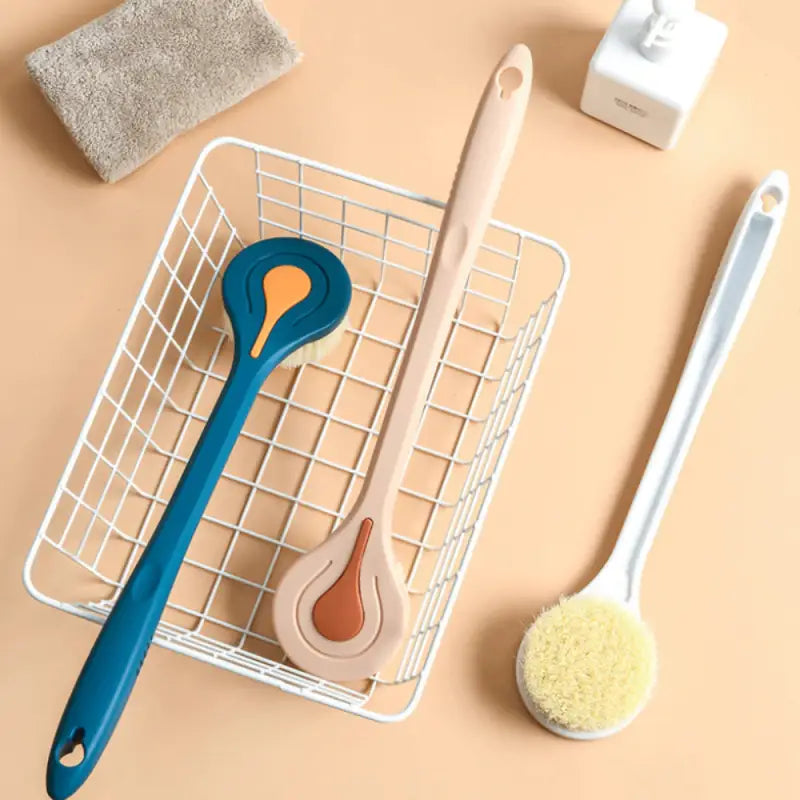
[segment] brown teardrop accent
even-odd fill
[[[364,624],[364,611],[360,585],[361,568],[368,541],[373,527],[373,519],[365,518],[361,525],[349,560],[343,572],[337,580],[324,594],[319,597],[313,608],[312,617],[315,627],[320,634],[331,641],[342,642],[351,640],[360,632]]]

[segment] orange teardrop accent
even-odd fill
[[[311,279],[305,271],[293,265],[281,265],[273,268],[264,275],[263,282],[263,288],[266,305],[266,311],[264,321],[250,352],[252,358],[259,357],[275,324],[287,311],[301,302],[309,295],[311,288]]]
[[[319,597],[313,608],[312,617],[315,627],[320,634],[331,641],[342,642],[351,640],[362,630],[365,618],[360,586],[361,567],[369,538],[373,527],[373,519],[365,518],[362,523],[347,565],[338,579],[324,594]]]

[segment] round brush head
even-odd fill
[[[568,738],[591,739],[606,736],[623,728],[636,716],[648,699],[656,678],[656,650],[654,636],[637,614],[623,604],[607,598],[577,595],[560,600],[558,604],[539,615],[527,632],[518,650],[516,674],[519,691],[530,713],[548,730]]]

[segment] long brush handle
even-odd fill
[[[638,606],[641,577],[646,559],[710,395],[748,311],[775,246],[787,206],[789,191],[788,177],[782,172],[777,171],[770,174],[752,194],[740,217],[720,266],[671,405],[611,557],[597,578],[583,591],[597,590]],[[769,211],[764,205],[764,198],[772,198],[775,204]]]
[[[498,64],[488,82],[476,111],[461,155],[413,329],[386,414],[378,444],[362,496],[380,505],[394,502],[417,432],[417,424],[462,291],[482,240],[514,150],[524,118],[531,87],[533,66],[530,51],[523,45],[514,45]]]
[[[194,532],[264,380],[283,359],[304,345],[330,334],[344,318],[353,290],[345,267],[331,251],[307,240],[280,237],[257,242],[239,252],[226,268],[222,283],[223,300],[234,331],[234,356],[231,371],[158,526],[96,640],[65,709],[49,755],[47,771],[47,790],[53,800],[65,800],[83,784],[101,755],[126,704]],[[74,765],[66,765],[61,759],[78,747],[82,758]]]
[[[80,788],[98,761],[126,705],[189,544],[260,386],[254,371],[235,368],[223,389],[167,507],[151,539],[98,635],[65,708],[52,745],[47,766],[47,792],[53,800],[64,800]],[[83,759],[75,766],[67,766],[60,759],[76,747],[83,747]]]

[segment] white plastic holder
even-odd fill
[[[670,149],[676,144],[690,115],[705,87],[727,38],[727,25],[696,10],[694,0],[625,0],[600,43],[590,63],[580,107],[587,114],[662,149]]]

